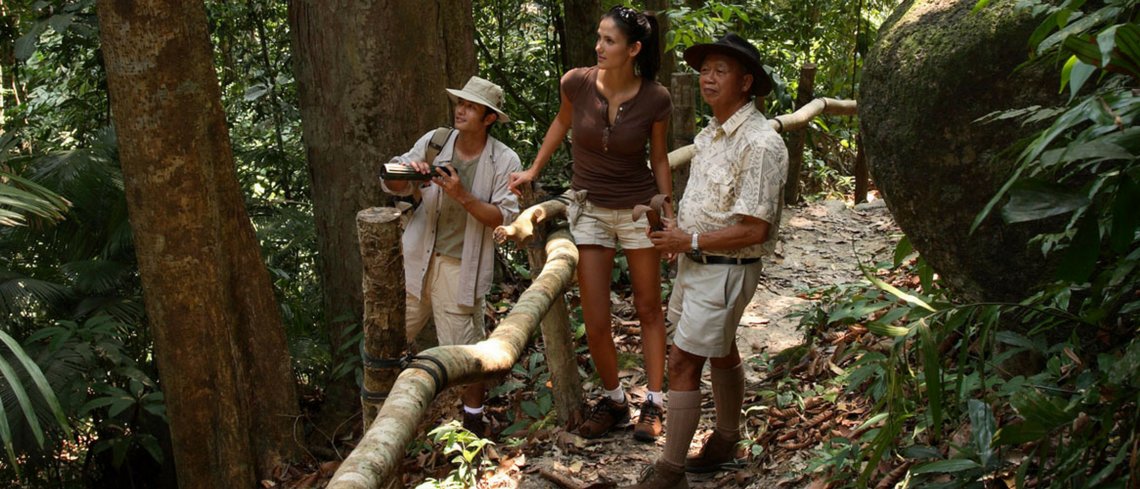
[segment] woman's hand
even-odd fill
[[[510,173],[509,176],[509,180],[508,187],[510,191],[516,195],[521,196],[522,191],[520,187],[531,183],[535,179],[536,175],[530,170],[523,170],[525,171]]]
[[[691,247],[691,233],[688,233],[676,227],[675,220],[671,218],[662,219],[666,227],[661,231],[650,232],[648,236],[655,248],[670,259],[677,254],[688,252]]]

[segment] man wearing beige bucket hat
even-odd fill
[[[520,208],[517,198],[507,187],[510,173],[522,170],[517,153],[487,133],[494,122],[510,120],[503,110],[503,92],[499,85],[473,75],[461,90],[446,89],[453,104],[453,129],[432,130],[419,138],[411,150],[391,160],[414,170],[408,179],[399,179],[391,173],[381,179],[382,188],[391,194],[401,196],[415,195],[419,203],[413,212],[402,237],[407,299],[407,339],[412,342],[429,320],[434,320],[440,345],[473,344],[487,337],[483,322],[484,298],[491,288],[494,259],[493,228],[517,217]],[[489,436],[489,427],[483,414],[484,384],[476,383],[466,387],[462,395],[464,407],[463,426],[481,436]]]

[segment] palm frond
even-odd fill
[[[12,173],[0,171],[0,225],[13,226],[26,224],[27,215],[32,215],[51,220],[63,220],[64,212],[72,205],[69,201],[48,189],[30,180],[22,178]]]
[[[0,270],[0,315],[12,314],[23,310],[36,301],[47,307],[60,308],[72,293],[66,286],[44,280],[31,278],[10,271]]]

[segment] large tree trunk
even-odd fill
[[[308,159],[319,249],[318,269],[322,287],[324,314],[330,324],[330,341],[333,351],[345,351],[356,356],[357,348],[341,348],[347,326],[362,321],[361,261],[355,227],[356,212],[388,202],[379,189],[378,172],[379,164],[407,150],[422,133],[442,125],[450,125],[445,87],[460,87],[476,70],[470,0],[445,0],[438,2],[402,2],[327,0],[294,0],[290,5],[295,75],[298,85],[305,147]],[[330,389],[328,404],[319,421],[322,426],[336,426],[350,417],[358,405],[352,377],[346,376]],[[392,273],[403,273],[399,263],[393,263]],[[347,360],[334,356],[334,363]]]
[[[973,14],[974,0],[913,0],[903,3],[880,29],[880,36],[865,63],[859,112],[866,154],[875,181],[898,224],[932,267],[954,288],[971,300],[1015,300],[1048,275],[1038,247],[1027,243],[1051,223],[1002,224],[996,212],[971,235],[970,224],[1012,172],[1012,157],[1001,152],[1033,130],[1014,119],[983,124],[974,121],[994,111],[1060,104],[1057,70],[1051,66],[1035,66],[1014,71],[1027,57],[1026,41],[1039,22],[1009,2],[997,2]]]
[[[292,428],[299,409],[280,314],[238,184],[208,38],[206,13],[202,2],[156,1],[122,2],[99,0],[98,15],[131,225],[173,440],[174,462],[181,487],[252,487],[259,478],[267,478],[282,459],[293,458],[295,447]]]
[[[596,54],[594,48],[597,37],[597,27],[602,13],[599,0],[565,0],[563,4],[564,11],[565,35],[563,48],[566,54],[565,58],[569,64],[565,69],[596,65]]]

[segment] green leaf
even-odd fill
[[[1035,179],[1027,179],[1016,182],[1009,191],[1010,199],[1002,208],[1001,214],[1004,222],[1011,224],[1043,219],[1068,213],[1088,205],[1088,199],[1083,195],[1074,191],[1070,187]]]
[[[7,361],[0,355],[0,373],[8,382],[11,388],[12,393],[16,399],[20,408],[23,413],[32,433],[36,440],[38,446],[42,448],[44,443],[44,434],[42,429],[39,424],[36,414],[25,389],[15,371]]]
[[[948,460],[942,460],[926,464],[920,465],[911,469],[911,473],[916,475],[930,473],[953,473],[968,470],[980,469],[983,467],[975,461],[967,459],[952,459]]]
[[[62,14],[56,14],[51,16],[47,21],[53,30],[60,34],[64,34],[73,22],[76,14],[66,13]]]
[[[889,337],[895,337],[904,336],[910,333],[910,329],[903,327],[890,325],[877,322],[872,322],[867,325],[868,331],[877,335]]]
[[[31,29],[16,40],[14,46],[14,55],[17,60],[22,61],[27,61],[35,52],[37,48],[39,38],[46,29],[47,25],[44,21],[34,23]]]
[[[1076,414],[1065,409],[1059,401],[1045,396],[1033,389],[1027,389],[1016,394],[1010,399],[1010,403],[1023,419],[1021,423],[1004,426],[998,431],[994,438],[994,443],[1000,445],[1018,444],[1042,439],[1056,429],[1071,422]]]
[[[936,342],[926,322],[920,319],[917,325],[921,347],[925,383],[931,416],[934,441],[942,438],[943,388],[941,376],[940,359]]]
[[[993,414],[989,405],[977,399],[970,399],[968,403],[968,413],[971,425],[972,439],[977,448],[982,467],[990,467],[993,460],[993,439],[996,423]]]
[[[985,8],[990,2],[990,0],[978,0],[973,8],[972,7],[971,13],[973,14]]]
[[[1134,243],[1137,229],[1140,225],[1140,212],[1135,211],[1140,208],[1140,187],[1135,180],[1126,175],[1121,175],[1112,209],[1112,225],[1110,235],[1110,245],[1113,251],[1123,254],[1129,251]]]
[[[878,288],[893,295],[898,298],[912,305],[920,307],[931,312],[937,311],[926,302],[915,296],[904,292],[876,277],[864,266],[861,263],[860,266],[865,278]]]
[[[1077,60],[1071,69],[1069,89],[1070,87],[1070,100],[1073,100],[1083,86],[1096,70],[1096,66]]]
[[[40,368],[27,354],[17,341],[4,331],[0,331],[0,341],[6,345],[11,353],[16,357],[27,374],[32,380],[41,396],[47,404],[55,418],[58,426],[66,434],[70,434],[70,427],[62,408],[52,388]]]
[[[1063,280],[1079,283],[1087,282],[1095,268],[1100,249],[1100,239],[1099,226],[1096,215],[1083,218],[1075,236],[1062,256],[1056,272],[1057,277]]]
[[[894,251],[893,262],[893,266],[896,268],[900,266],[903,262],[913,251],[913,247],[908,236],[903,236],[899,241]]]

